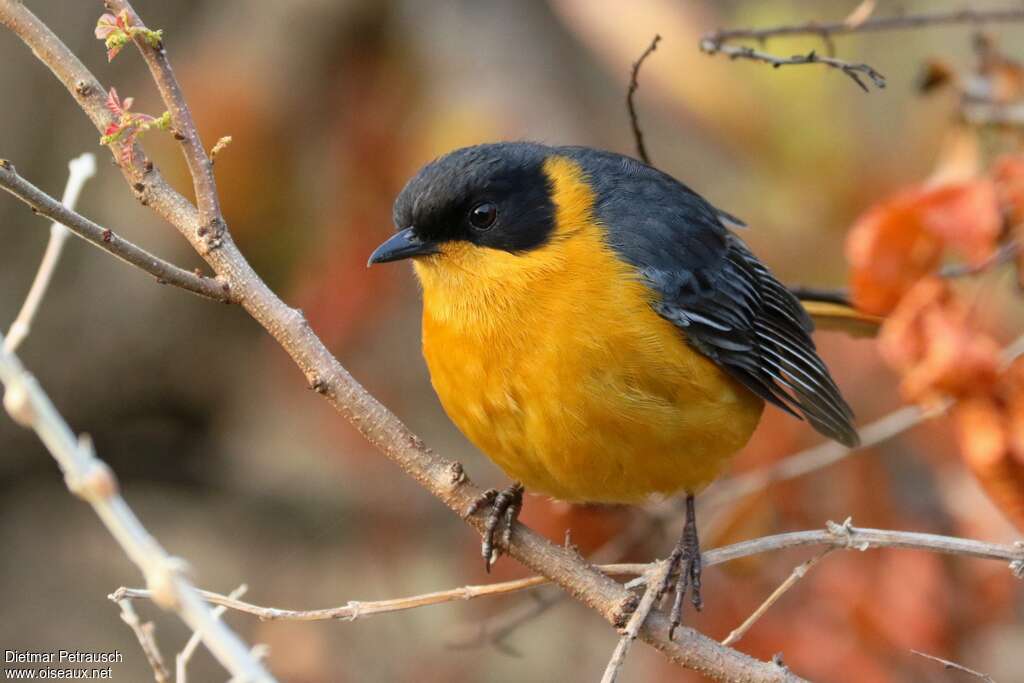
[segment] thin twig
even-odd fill
[[[38,269],[29,291],[20,310],[6,335],[5,349],[14,353],[31,331],[32,324],[55,272],[69,232],[67,228],[55,220],[51,225],[49,239]],[[91,153],[84,153],[69,162],[69,176],[61,202],[68,210],[74,210],[81,190],[87,180],[93,177],[96,171],[95,156]]]
[[[926,421],[945,414],[955,402],[945,399],[926,409],[916,406],[904,406],[866,425],[859,430],[860,446],[856,449],[850,449],[835,442],[828,441],[786,457],[775,463],[749,471],[714,484],[704,496],[701,502],[705,507],[713,508],[760,490],[773,483],[793,479],[830,466],[856,453],[889,440]],[[1024,335],[1020,335],[1003,349],[1001,356],[1002,366],[1007,366],[1024,353]]]
[[[189,107],[173,71],[164,44],[154,46],[147,41],[142,32],[135,32],[132,38],[146,63],[163,101],[171,115],[171,123],[176,139],[180,142],[193,182],[200,222],[208,228],[215,239],[223,222],[213,170],[213,165],[203,145]],[[126,15],[128,23],[131,27],[144,28],[144,23],[127,0],[108,0],[107,4],[113,13]]]
[[[640,70],[644,62],[656,49],[661,39],[660,35],[656,34],[648,46],[632,66],[631,74],[626,99],[627,108],[636,146],[638,157],[646,164],[651,165],[651,160],[646,149],[634,101],[635,94],[638,88],[638,78]]]
[[[491,615],[475,624],[475,633],[471,636],[450,642],[447,646],[457,649],[467,649],[490,645],[507,654],[519,656],[518,652],[506,642],[510,635],[529,622],[541,616],[568,597],[565,592],[535,591],[529,593],[533,601],[514,604],[507,609]],[[604,543],[586,559],[590,564],[603,564],[616,562],[638,541],[650,539],[663,531],[663,519],[645,514],[637,514],[627,529]],[[571,541],[571,530],[567,529],[563,545],[570,548],[574,547]]]
[[[508,609],[473,624],[475,631],[472,636],[447,642],[446,647],[457,650],[466,650],[490,646],[507,655],[519,657],[523,654],[507,642],[509,637],[520,628],[541,616],[560,603],[567,597],[562,590],[528,592],[529,601],[518,601]]]
[[[707,551],[702,554],[702,565],[708,567],[764,553],[805,546],[823,546],[829,549],[848,549],[861,551],[880,548],[904,548],[1006,562],[1016,577],[1024,577],[1024,544],[999,544],[925,533],[854,527],[848,520],[841,524],[829,522],[825,529],[791,532],[749,540]],[[363,602],[351,601],[343,606],[316,610],[292,610],[260,606],[208,591],[201,591],[202,597],[209,602],[252,615],[262,620],[285,620],[304,621],[327,620],[352,620],[380,614],[463,600],[513,593],[550,583],[550,579],[543,576],[534,576],[504,582],[481,585],[473,585],[402,598]],[[614,563],[595,567],[607,576],[638,576],[650,571],[652,564]],[[151,590],[121,587],[112,595],[117,599],[152,599]]]
[[[230,301],[229,291],[224,282],[214,278],[202,277],[165,261],[93,222],[62,204],[20,176],[10,162],[0,159],[0,187],[30,206],[34,211],[59,223],[92,244],[128,263],[155,276],[158,282],[175,286],[199,295],[219,301]]]
[[[672,563],[665,560],[656,564],[648,573],[646,588],[644,594],[629,620],[620,639],[617,644],[602,676],[601,683],[615,683],[632,643],[636,638],[641,628],[662,594],[672,568]]]
[[[719,30],[705,34],[700,41],[701,50],[709,54],[723,53],[733,59],[740,58],[762,62],[777,67],[785,65],[820,63],[841,70],[865,91],[869,90],[859,75],[866,75],[876,87],[884,88],[885,78],[869,65],[852,63],[834,58],[833,37],[850,34],[913,29],[938,25],[1002,23],[1024,21],[1024,9],[1018,7],[988,10],[965,9],[953,11],[884,17],[872,17],[862,21],[852,21],[848,18],[838,22],[813,22],[754,29],[735,29]],[[815,36],[825,41],[830,56],[822,57],[813,51],[805,55],[797,55],[787,58],[760,51],[748,46],[737,46],[729,43],[740,40],[755,40],[762,44],[769,39],[785,36]]]
[[[376,615],[445,603],[516,592],[547,584],[550,580],[542,576],[534,576],[521,579],[498,583],[481,585],[471,585],[401,598],[377,601],[350,601],[343,606],[310,610],[293,610],[259,606],[213,592],[202,591],[201,595],[209,602],[258,617],[262,621],[280,620],[299,621],[342,620],[351,621]],[[112,594],[119,599],[151,598],[150,590],[121,587]],[[637,565],[630,565],[634,570]]]
[[[937,25],[1002,23],[1024,21],[1024,8],[1014,7],[1001,9],[983,10],[966,9],[931,13],[909,14],[886,17],[872,17],[862,22],[850,22],[846,20],[835,22],[812,22],[755,29],[733,29],[719,30],[708,34],[702,39],[714,42],[724,42],[740,39],[749,39],[761,41],[776,37],[801,35],[822,37],[874,32],[915,29]]]
[[[176,683],[187,683],[187,667],[189,662],[201,643],[201,639],[198,632],[194,632],[190,637],[186,644],[176,657]],[[242,584],[234,590],[227,597],[231,599],[237,599],[244,595],[247,590],[246,584]],[[212,609],[212,615],[214,619],[220,619],[228,608],[222,605]],[[127,600],[121,600],[118,604],[127,603]]]
[[[980,679],[986,683],[996,683],[992,677],[986,674],[949,660],[911,649],[910,653],[936,662],[942,664],[945,669],[959,671],[970,675]]]
[[[3,338],[0,334],[0,383],[4,388],[3,404],[7,412],[18,424],[35,432],[59,465],[69,490],[91,505],[111,534],[141,571],[156,603],[162,607],[176,612],[196,632],[200,634],[207,646],[229,671],[255,682],[273,680],[263,667],[251,657],[245,644],[221,622],[213,618],[209,607],[181,572],[182,562],[171,557],[148,532],[121,496],[117,479],[108,466],[96,457],[88,437],[76,437],[34,377],[28,373],[14,354],[3,350]]]
[[[904,406],[864,426],[859,430],[860,446],[854,450],[835,442],[829,441],[785,457],[777,462],[722,480],[711,487],[701,500],[702,506],[712,509],[760,490],[771,484],[803,476],[830,466],[845,459],[854,453],[879,445],[932,418],[942,415],[949,408],[949,403],[942,403],[926,411],[917,406]]]
[[[997,267],[1013,261],[1021,250],[1021,243],[1017,240],[1012,240],[1002,245],[979,263],[975,264],[955,264],[942,268],[939,273],[940,278],[953,279],[964,277],[970,277],[983,274]]]
[[[700,43],[701,50],[708,54],[723,54],[732,59],[746,59],[768,64],[775,68],[792,65],[813,64],[822,64],[838,70],[845,74],[865,92],[869,92],[868,86],[861,77],[866,76],[875,87],[881,89],[887,85],[884,76],[868,64],[850,62],[833,57],[820,55],[814,50],[807,53],[784,57],[778,56],[746,46],[731,45],[706,39]]]
[[[826,555],[834,550],[834,547],[827,547],[808,560],[795,567],[785,581],[781,584],[747,618],[722,641],[722,645],[731,645],[739,641],[749,630],[767,611],[773,605],[791,588],[814,566]]]
[[[152,622],[142,623],[129,600],[121,600],[117,603],[121,611],[120,617],[129,627],[135,635],[146,658],[153,672],[156,683],[171,683],[170,675],[155,638],[155,628]]]

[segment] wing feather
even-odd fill
[[[785,411],[805,419],[822,434],[851,447],[859,442],[852,421],[854,416],[817,352],[810,334],[814,324],[798,300],[722,221],[736,221],[674,178],[634,160],[611,153],[575,148],[560,148],[581,162],[598,195],[595,209],[606,229],[610,246],[626,261],[632,264],[658,296],[653,305],[657,313],[678,327],[689,343],[757,395]]]

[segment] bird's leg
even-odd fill
[[[669,639],[672,639],[675,630],[681,623],[682,606],[688,587],[691,594],[691,601],[697,612],[702,609],[701,581],[702,562],[697,531],[693,493],[686,496],[686,521],[679,541],[669,558],[672,569],[675,570],[675,582],[674,599],[670,617]],[[670,571],[669,576],[674,572]]]
[[[524,487],[517,482],[500,491],[490,488],[473,502],[467,510],[465,516],[469,517],[488,505],[490,509],[487,515],[482,543],[482,553],[485,563],[485,569],[489,572],[492,565],[500,555],[501,547],[507,548],[511,541],[512,530],[522,508]],[[498,527],[501,523],[505,523],[501,536],[501,546],[495,545],[495,537]]]

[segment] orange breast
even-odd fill
[[[762,402],[685,343],[679,331],[656,315],[643,300],[625,301],[635,293],[623,290],[604,300],[567,282],[572,291],[561,290],[558,300],[531,301],[536,310],[482,332],[451,325],[433,315],[434,302],[428,294],[423,324],[424,352],[435,388],[448,415],[464,434],[511,477],[531,489],[568,501],[634,502],[651,494],[696,491],[717,476],[729,458],[747,442],[761,415]]]
[[[759,420],[764,403],[687,343],[681,331],[652,311],[651,292],[603,241],[603,229],[592,219],[592,197],[573,162],[555,157],[546,169],[554,184],[558,231],[545,246],[522,255],[453,242],[440,254],[416,261],[415,268],[424,289],[423,350],[435,389],[448,415],[466,436],[509,475],[529,489],[573,502],[636,502],[650,495],[698,490],[718,475],[734,453],[745,445]]]

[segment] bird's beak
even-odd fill
[[[414,234],[414,228],[410,227],[401,230],[375,249],[369,258],[367,266],[414,257],[439,253],[436,244],[429,240],[424,240]]]

